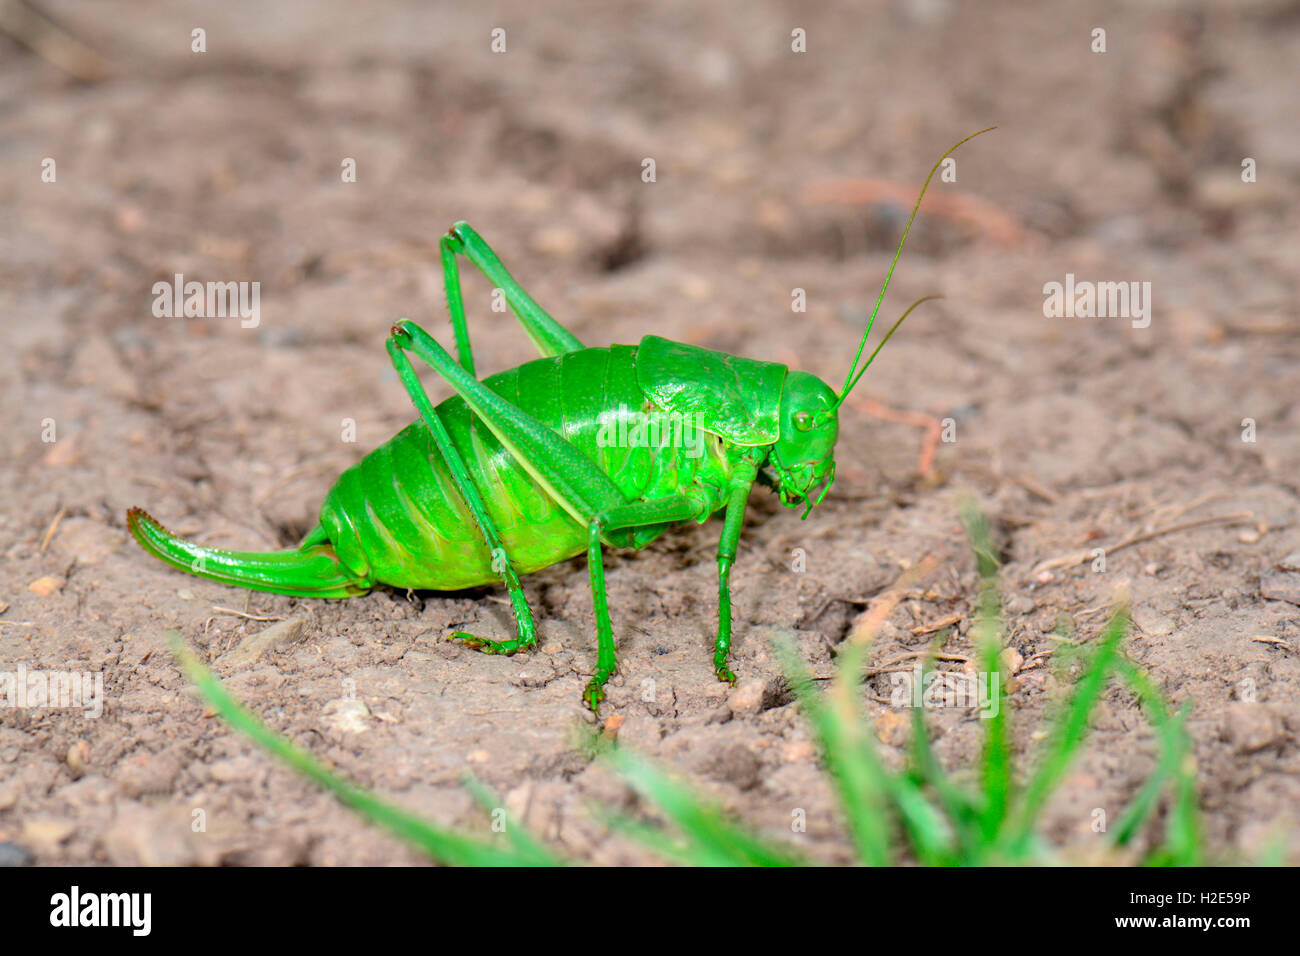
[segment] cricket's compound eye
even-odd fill
[[[799,371],[791,371],[787,376],[782,392],[780,416],[780,434],[768,460],[776,474],[783,503],[791,507],[808,500],[813,489],[833,477],[834,465],[833,452],[838,433],[836,406],[837,398],[832,389],[814,375]]]

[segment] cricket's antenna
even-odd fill
[[[864,351],[873,325],[912,225],[918,213],[922,199],[934,174],[945,159],[963,144],[981,134],[997,128],[996,126],[991,126],[970,135],[956,143],[941,156],[932,167],[923,184],[881,288],[880,292],[837,401],[836,408],[841,405],[865,370],[885,342],[906,316],[919,304],[932,296],[928,296],[913,304],[896,323],[865,365],[859,371],[858,364]]]
[[[835,407],[838,408],[843,402],[884,346],[912,311],[924,302],[944,298],[939,294],[929,294],[914,301],[893,324],[890,329],[854,377],[838,400]]]

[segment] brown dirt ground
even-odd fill
[[[1219,859],[1250,859],[1278,839],[1298,859],[1300,575],[1284,569],[1300,546],[1300,335],[1295,247],[1300,150],[1292,72],[1300,56],[1300,7],[1294,3],[1074,4],[1048,16],[1041,4],[871,3],[661,3],[639,10],[574,2],[408,5],[231,3],[203,11],[118,1],[43,6],[112,62],[108,79],[84,85],[0,35],[0,194],[3,198],[0,378],[0,662],[104,673],[104,716],[49,709],[0,709],[0,840],[20,843],[40,862],[408,863],[417,858],[204,714],[161,640],[175,626],[269,723],[362,782],[442,822],[483,830],[487,823],[458,784],[472,770],[566,853],[607,864],[643,859],[590,819],[589,800],[633,806],[623,789],[573,745],[595,644],[584,561],[554,567],[526,582],[545,640],[531,656],[492,659],[442,642],[450,628],[509,633],[499,591],[310,602],[237,590],[177,573],[141,553],[123,527],[130,504],[209,544],[250,549],[286,547],[306,530],[334,476],[413,418],[382,347],[392,320],[408,315],[446,333],[435,240],[453,219],[472,221],[536,297],[589,344],[634,343],[646,332],[800,366],[838,384],[907,212],[897,201],[867,202],[837,179],[887,179],[908,193],[951,141],[991,122],[1002,127],[958,152],[958,182],[937,184],[901,264],[884,313],[930,291],[944,292],[893,341],[856,395],[957,423],[928,480],[918,473],[921,430],[853,411],[844,418],[835,491],[806,523],[755,493],[735,574],[740,687],[730,695],[710,674],[717,520],[606,562],[622,666],[604,713],[623,718],[619,737],[681,771],[750,821],[827,861],[848,859],[847,842],[805,726],[780,689],[769,638],[792,631],[819,674],[872,596],[929,553],[940,569],[897,608],[874,655],[881,662],[924,645],[913,630],[959,614],[948,651],[965,654],[975,577],[955,505],[967,488],[988,508],[1007,561],[1008,641],[1026,662],[1011,696],[1018,746],[1030,753],[1037,719],[1064,686],[1049,666],[1060,618],[1090,638],[1119,590],[1132,593],[1137,625],[1128,647],[1174,701],[1191,700],[1208,841]],[[1152,738],[1130,696],[1113,690],[1099,712],[1090,746],[1050,810],[1046,834],[1073,858],[1092,859],[1094,807],[1115,814],[1153,765]],[[151,284],[179,272],[198,280],[260,280],[262,323],[153,318]],[[1153,283],[1153,321],[1044,318],[1042,286],[1065,277]],[[480,369],[501,369],[532,357],[525,335],[490,309],[486,282],[466,276]],[[241,667],[222,657],[265,624],[217,609],[306,621],[303,640]],[[936,747],[952,767],[974,759],[981,729],[971,710],[936,710]],[[1039,563],[1172,524],[1245,512],[1250,516],[1153,537],[1090,563],[1040,574]],[[339,701],[354,690],[366,710],[350,729]],[[208,53],[189,51],[192,27],[206,28]],[[507,53],[488,50],[494,26],[507,28]],[[340,182],[341,158],[357,159],[358,182]],[[808,53],[790,52],[792,28],[807,29]],[[1095,26],[1107,29],[1108,53],[1089,52]],[[1258,161],[1258,182],[1240,182],[1244,156]],[[808,292],[806,315],[789,310],[794,287]],[[57,160],[57,183],[40,181],[42,158]],[[43,596],[28,585],[50,575],[63,585]],[[793,809],[807,811],[807,833],[790,834]],[[656,159],[657,183],[641,182],[642,158]],[[889,711],[881,676],[868,709]],[[339,441],[343,418],[357,421],[357,442]]]

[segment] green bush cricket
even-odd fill
[[[177,568],[228,584],[299,597],[344,598],[364,594],[376,586],[447,591],[502,582],[512,601],[517,636],[500,642],[457,631],[448,637],[488,653],[509,654],[535,646],[537,632],[519,577],[587,552],[597,630],[598,662],[583,699],[594,712],[617,665],[604,581],[602,546],[642,549],[672,526],[726,512],[718,548],[719,608],[714,668],[721,681],[736,681],[727,664],[732,628],[729,580],[747,500],[755,481],[774,487],[786,507],[804,506],[803,518],[820,503],[834,480],[839,407],[899,325],[926,297],[909,306],[859,369],[869,334],[929,182],[945,158],[984,129],[956,143],[934,164],[921,189],[840,392],[809,373],[646,335],[637,346],[587,347],[535,303],[471,226],[459,222],[440,240],[441,261],[458,362],[425,330],[405,318],[392,327],[386,344],[391,361],[421,417],[342,474],[323,502],[319,522],[295,550],[259,553],[208,548],[174,536],[140,508],[127,511],[128,528],[146,551]],[[459,280],[458,255],[464,255],[501,293],[543,357],[481,380],[476,375]],[[457,393],[434,407],[417,377],[408,352],[431,366]],[[634,418],[630,441],[626,418]]]

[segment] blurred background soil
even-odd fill
[[[897,272],[881,321],[926,292],[946,295],[915,314],[864,379],[843,418],[835,489],[806,522],[756,491],[733,579],[737,612],[734,691],[712,678],[717,520],[606,560],[622,668],[605,707],[621,739],[675,768],[755,825],[833,863],[851,854],[809,734],[780,682],[770,639],[792,633],[819,676],[873,597],[929,554],[940,568],[893,613],[872,659],[887,670],[952,625],[946,653],[966,657],[976,579],[956,504],[970,490],[990,513],[1004,561],[1016,744],[1032,755],[1038,722],[1069,682],[1051,666],[1062,637],[1093,638],[1119,594],[1131,595],[1136,623],[1128,648],[1175,703],[1190,699],[1208,842],[1219,860],[1251,859],[1278,842],[1297,860],[1300,600],[1300,331],[1297,272],[1300,8],[1295,2],[1075,3],[836,2],[484,3],[42,3],[40,10],[95,52],[17,42],[28,7],[6,1],[0,59],[0,663],[104,673],[105,713],[0,708],[0,843],[41,863],[384,863],[416,858],[233,734],[198,703],[161,639],[174,626],[263,718],[359,781],[448,825],[488,829],[458,781],[471,771],[565,853],[607,864],[643,859],[590,818],[589,800],[631,808],[636,801],[573,744],[595,646],[585,562],[558,565],[526,581],[544,640],[535,654],[487,658],[443,642],[454,627],[505,637],[512,626],[500,592],[372,596],[322,603],[241,591],[177,573],[145,555],[125,532],[124,509],[141,504],[174,530],[208,544],[249,550],[288,547],[309,528],[335,476],[414,417],[382,346],[392,321],[411,316],[449,342],[435,243],[453,220],[470,220],[537,299],[588,344],[633,343],[650,333],[804,368],[840,384],[924,171],[957,138],[999,124],[957,153],[956,182],[935,182]],[[1096,808],[1113,818],[1153,767],[1153,737],[1130,695],[1114,689],[1100,708],[1088,749],[1052,805],[1046,834],[1073,860],[1097,858]],[[155,318],[152,285],[178,273],[197,281],[260,281],[262,320]],[[1044,317],[1044,285],[1077,279],[1152,283],[1152,321]],[[464,274],[480,371],[512,367],[535,354],[514,321],[493,311],[486,281]],[[935,747],[952,768],[977,757],[981,723],[972,709],[935,710]],[[868,683],[882,747],[898,763],[905,738],[886,672]],[[298,639],[249,662],[230,651],[275,621],[301,619]],[[929,466],[926,444],[941,419],[952,423]]]

